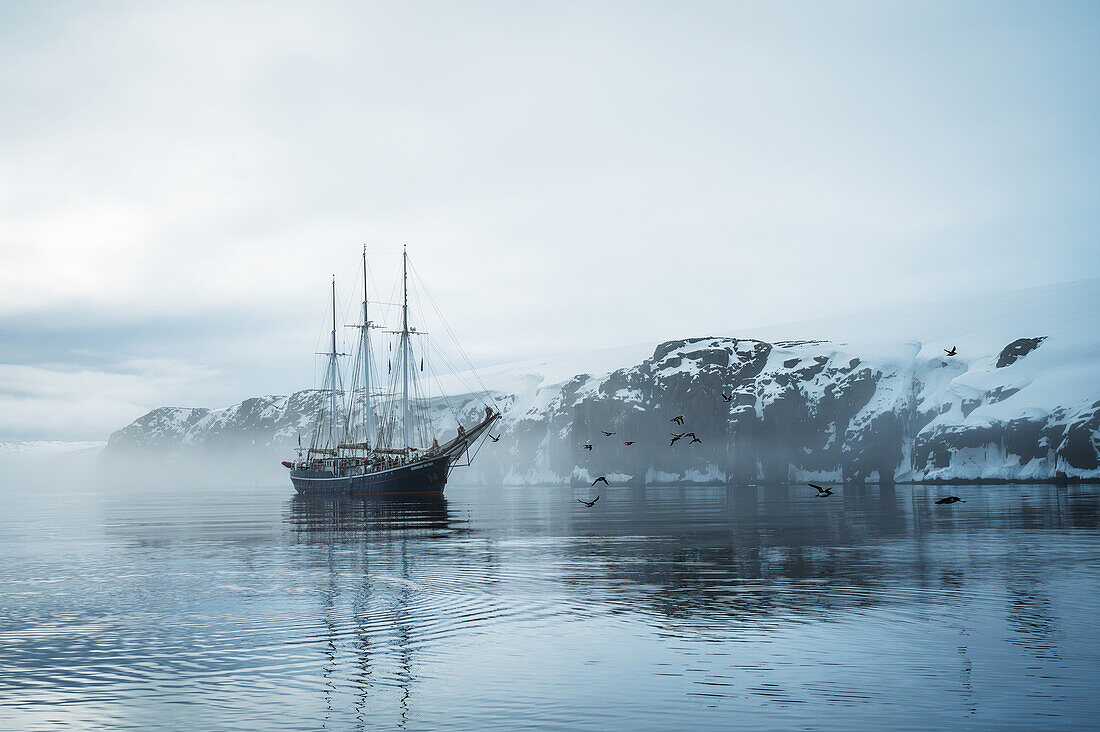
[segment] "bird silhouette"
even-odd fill
[[[583,445],[583,448],[589,451],[590,451],[594,448],[593,447],[591,443],[587,443]]]
[[[589,501],[585,501],[581,499],[576,499],[581,503],[590,508],[594,506],[597,501],[599,500],[600,496],[598,496],[590,502]]]
[[[601,430],[602,434],[605,436],[612,436],[616,434],[615,432],[609,432]]]
[[[957,352],[957,348],[956,346],[952,346],[951,350],[945,349],[944,350],[947,356],[955,356]]]
[[[721,395],[724,400],[727,403],[732,401],[732,396],[728,395],[724,392],[723,391]]]
[[[951,504],[958,502],[965,502],[964,500],[956,496],[948,496],[935,501],[936,505]]]
[[[692,438],[689,443],[690,444],[703,442],[696,436],[694,432],[689,432],[685,434]]]
[[[684,437],[686,433],[677,434],[672,432],[672,438],[670,442],[670,447],[674,445],[676,442]]]
[[[491,434],[487,435],[494,443],[499,442],[500,438],[500,436],[495,436]]]
[[[605,476],[599,476],[598,478],[593,481],[591,485],[594,486],[598,483],[603,482],[604,484],[609,486],[609,484]]]
[[[679,425],[683,425],[684,423],[684,419],[683,415],[678,415],[680,416],[676,416],[669,420],[670,421],[677,423]]]
[[[815,488],[818,493],[814,496],[820,498],[825,498],[829,497],[833,495],[832,488],[822,488],[821,486],[814,484],[807,484],[811,487]]]
[[[635,441],[624,441],[623,445],[629,446],[633,445]]]

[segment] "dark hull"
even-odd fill
[[[405,496],[426,496],[443,494],[453,456],[444,455],[381,471],[363,474],[337,477],[326,471],[291,469],[291,481],[298,493],[304,495]]]

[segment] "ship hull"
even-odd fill
[[[292,469],[290,477],[295,490],[302,495],[406,496],[421,496],[442,495],[449,473],[452,456],[442,455],[385,470],[355,475],[335,476],[330,472],[320,470]]]

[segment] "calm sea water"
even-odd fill
[[[1100,647],[1100,490],[1095,486],[1038,486],[846,488],[834,499],[814,499],[809,488],[604,488],[594,509],[575,502],[589,490],[451,486],[445,500],[427,504],[319,503],[294,499],[290,486],[165,489],[62,484],[33,486],[0,479],[0,726],[12,729],[103,727],[194,729],[434,729],[1025,728],[1096,727]],[[965,504],[934,506],[932,500],[951,491],[966,498]]]

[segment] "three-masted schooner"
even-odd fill
[[[299,446],[297,459],[281,463],[289,469],[292,484],[299,494],[350,494],[364,496],[441,495],[451,471],[464,456],[468,465],[472,449],[500,416],[483,393],[484,416],[475,424],[465,428],[455,412],[456,435],[442,444],[437,441],[431,413],[432,402],[418,392],[416,364],[412,359],[411,337],[425,334],[409,326],[408,252],[402,251],[401,329],[384,331],[398,337],[396,359],[390,358],[389,390],[375,391],[372,371],[373,359],[370,330],[382,327],[370,321],[366,251],[363,247],[363,294],[361,322],[353,326],[360,330],[351,390],[344,390],[339,362],[337,343],[337,313],[335,277],[332,290],[332,330],[324,386],[327,396],[315,420],[309,448]]]

